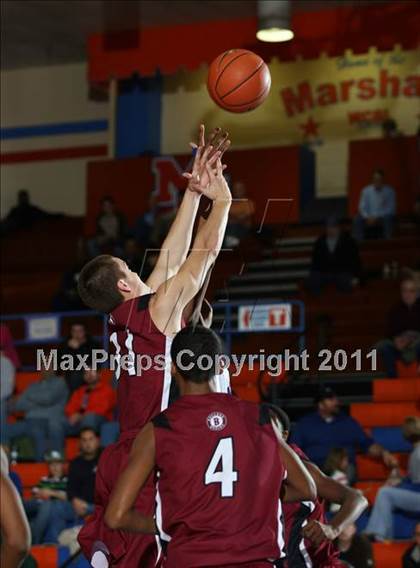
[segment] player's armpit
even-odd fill
[[[152,533],[156,532],[153,519],[143,516],[133,508],[138,494],[146,482],[155,465],[155,449],[154,430],[153,426],[150,422],[143,429],[136,438],[133,444],[127,466],[121,474],[112,492],[108,506],[105,513],[105,523],[112,529],[116,529],[125,530],[133,532]]]

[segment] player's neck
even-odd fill
[[[185,382],[181,391],[183,395],[200,395],[211,394],[212,392],[208,383],[203,383],[197,384],[199,383]]]

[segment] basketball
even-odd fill
[[[230,112],[239,113],[251,111],[261,105],[268,95],[271,87],[271,76],[267,64],[256,54],[246,49],[232,49],[221,54],[210,65],[207,85],[210,96],[221,108]]]

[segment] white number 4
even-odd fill
[[[234,470],[233,459],[233,439],[231,437],[221,439],[216,447],[212,457],[205,473],[205,486],[214,483],[221,483],[221,488],[220,489],[222,498],[229,497],[233,497],[234,493],[234,483],[238,481],[238,472]],[[219,467],[220,461],[221,463],[221,467]]]

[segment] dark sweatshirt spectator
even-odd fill
[[[29,228],[33,226],[35,222],[50,216],[56,217],[50,214],[38,207],[31,204],[29,193],[26,189],[22,189],[18,192],[17,199],[17,205],[11,209],[1,225],[1,233],[5,235],[17,230],[22,229]]]
[[[101,451],[98,437],[96,432],[90,428],[85,428],[80,431],[79,437],[80,443],[80,455],[70,462],[68,474],[67,491],[67,500],[56,503],[52,509],[50,534],[52,534],[53,542],[57,542],[59,534],[69,526],[82,525],[85,517],[93,512],[95,478],[97,466]]]
[[[349,457],[349,466],[348,477],[351,482],[354,478],[355,455],[358,449],[373,457],[381,458],[387,467],[394,467],[398,464],[394,457],[366,434],[358,422],[346,414],[340,411],[340,403],[335,393],[329,388],[323,388],[315,398],[315,402],[317,407],[316,411],[301,418],[297,423],[292,432],[291,442],[299,446],[309,458],[312,461],[322,469],[328,455],[332,448],[337,447],[345,448]]]
[[[62,429],[57,426],[62,422],[64,409],[68,396],[68,391],[64,379],[55,375],[52,370],[43,370],[40,375],[40,380],[30,385],[21,395],[10,402],[9,412],[24,412],[24,419],[13,423],[7,423],[5,432],[9,447],[11,439],[22,436],[26,436],[33,439],[36,461],[43,461],[45,453],[48,449],[62,451],[63,443]]]
[[[88,355],[89,357],[87,362],[90,364],[93,350],[100,348],[99,344],[88,334],[85,324],[79,322],[75,322],[71,326],[69,335],[65,342],[59,347],[59,361],[61,361],[63,357],[71,357],[77,366],[78,362],[78,356],[83,356]],[[65,378],[70,394],[71,394],[78,388],[84,385],[83,370],[65,371]]]
[[[356,242],[349,233],[342,231],[340,225],[336,219],[332,217],[327,221],[325,233],[319,237],[315,243],[312,254],[311,271],[308,282],[308,286],[312,293],[319,294],[324,286],[329,283],[334,284],[340,292],[350,292],[353,285],[359,281],[361,272],[361,265],[358,247]]]
[[[88,241],[87,245],[89,254],[92,258],[98,255],[103,251],[105,247],[110,248],[114,254],[118,254],[121,250],[122,243],[127,232],[127,226],[125,216],[115,208],[115,201],[110,197],[104,197],[101,204],[101,211],[97,217],[96,222],[96,233],[94,237]]]
[[[418,373],[420,376],[420,301],[417,297],[418,292],[416,282],[412,279],[404,279],[401,284],[401,301],[391,309],[388,315],[387,334],[387,338],[377,343],[376,348],[381,356],[385,366],[388,377],[397,377],[396,361],[400,360],[407,364],[417,361],[418,367]]]
[[[75,435],[82,429],[88,427],[98,431],[104,422],[113,418],[113,411],[116,404],[116,395],[111,386],[100,380],[100,376],[97,370],[87,370],[84,374],[85,385],[77,389],[72,395],[65,408],[67,419],[66,433],[69,435]]]

